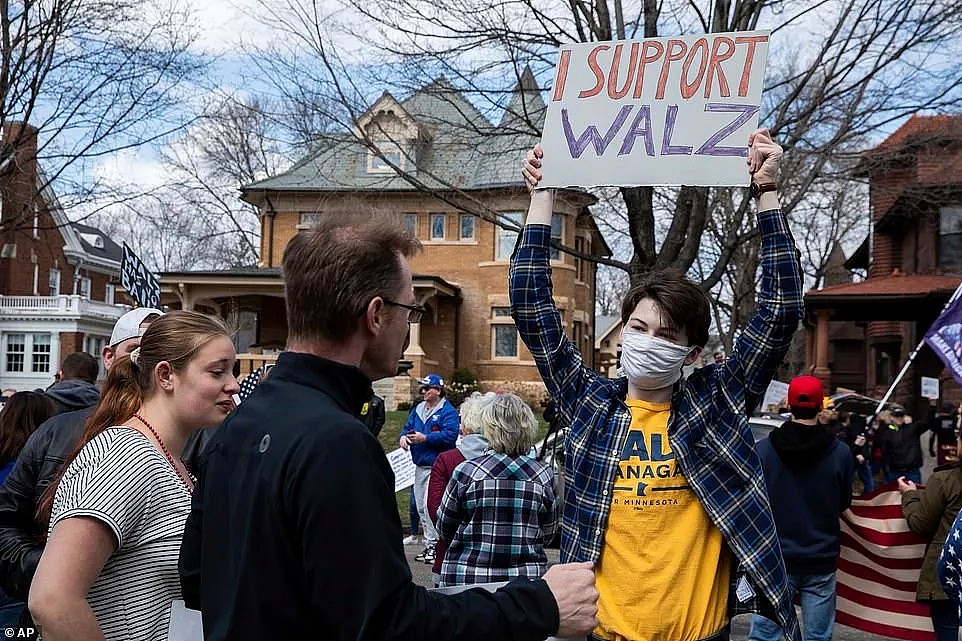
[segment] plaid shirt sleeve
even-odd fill
[[[600,376],[585,366],[581,352],[565,335],[561,316],[556,307],[553,297],[549,254],[551,229],[549,225],[525,225],[510,264],[509,277],[509,289],[512,315],[522,340],[532,354],[544,382],[559,411],[570,420],[575,414],[574,404],[583,397],[586,388]]]
[[[456,534],[459,526],[466,517],[466,512],[462,504],[463,495],[465,488],[459,471],[460,465],[454,471],[445,489],[439,506],[437,510],[437,520],[436,525],[441,538],[450,542]]]
[[[763,397],[787,351],[803,314],[802,278],[797,249],[785,216],[779,209],[758,213],[758,222],[762,242],[761,257],[762,277],[755,311],[746,327],[736,339],[731,357],[726,360],[722,374],[723,379],[740,382],[744,391],[746,412],[752,412]]]

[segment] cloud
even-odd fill
[[[145,191],[162,186],[166,180],[166,172],[159,158],[150,149],[142,148],[138,150],[124,150],[106,159],[93,170],[97,182],[118,188],[124,186],[136,185],[142,187]]]

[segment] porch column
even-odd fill
[[[181,304],[181,309],[184,310],[190,311],[194,310],[194,301],[188,288],[184,283],[177,283],[177,294]]]
[[[816,315],[817,323],[815,333],[815,366],[813,375],[821,380],[824,385],[829,386],[831,375],[831,371],[829,367],[829,325],[831,317],[831,312],[827,310],[817,310]]]
[[[425,353],[420,343],[420,335],[421,323],[409,323],[409,343],[407,348],[404,352],[403,357],[412,362],[413,366],[409,373],[416,378],[421,378],[424,374],[424,361]]]

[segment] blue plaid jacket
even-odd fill
[[[738,562],[732,581],[728,607],[731,615],[754,611],[781,624],[788,641],[801,640],[761,467],[747,420],[748,408],[756,407],[785,354],[803,313],[802,282],[797,250],[783,212],[774,210],[760,213],[762,279],[755,312],[735,343],[733,352],[724,364],[700,368],[674,386],[667,432],[677,462],[713,523],[718,527]],[[626,403],[627,379],[606,379],[585,365],[580,351],[565,337],[562,320],[553,300],[549,256],[550,226],[526,225],[511,261],[509,280],[513,317],[522,339],[533,356],[564,424],[571,425],[566,442],[565,472],[566,484],[562,528],[562,561],[599,561],[610,507],[610,492],[631,418]]]

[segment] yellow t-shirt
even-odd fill
[[[731,565],[731,556],[720,532],[712,523],[675,461],[667,435],[667,428],[670,406],[627,399],[632,418],[612,492],[612,503],[600,559],[595,570],[596,584],[600,594],[598,620],[595,636],[611,641],[695,641],[716,634],[727,624],[727,604]]]

